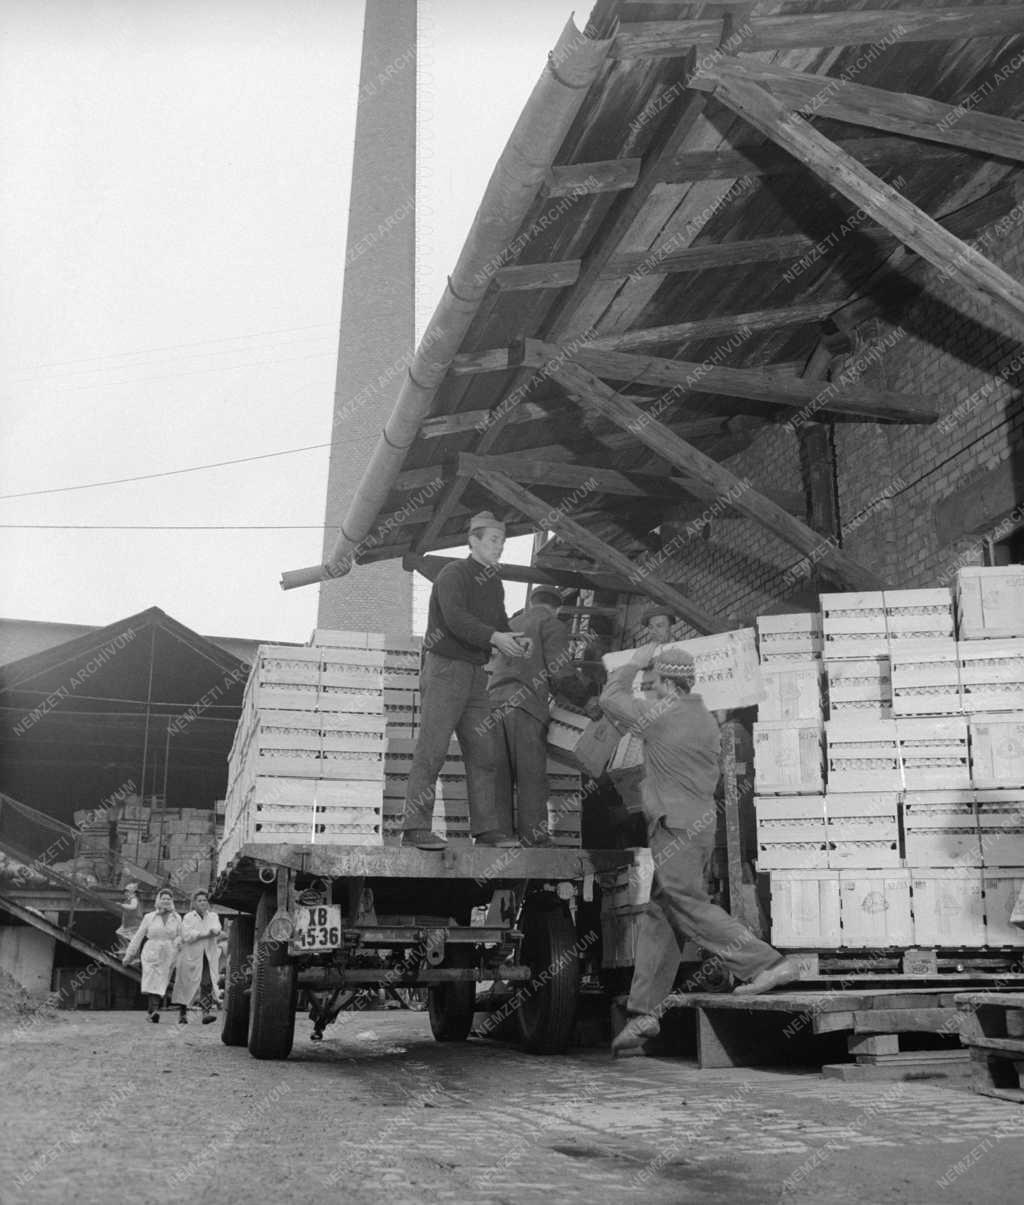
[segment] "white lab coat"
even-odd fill
[[[218,915],[209,910],[204,918],[194,909],[185,914],[182,923],[181,943],[176,968],[176,974],[172,1003],[187,1005],[192,1003],[200,989],[204,959],[209,963],[211,983],[216,987],[220,955],[218,939],[222,929]]]
[[[182,918],[174,910],[164,914],[155,910],[146,914],[123,956],[123,961],[127,964],[141,951],[142,980],[141,989],[143,993],[163,996],[166,992],[171,972],[174,965],[182,929]]]

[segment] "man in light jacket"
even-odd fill
[[[645,775],[640,787],[654,869],[650,903],[641,921],[633,979],[627,1008],[630,1018],[611,1046],[617,1055],[660,1033],[659,1014],[672,988],[680,951],[688,937],[713,954],[725,969],[744,982],[736,993],[759,994],[799,977],[799,965],[753,935],[745,926],[711,901],[706,889],[707,866],[714,847],[716,812],[714,794],[719,774],[720,731],[717,723],[698,695],[690,693],[694,678],[694,658],[681,648],[645,646],[637,650],[630,662],[611,672],[600,702],[605,714],[643,737]],[[635,674],[653,661],[653,699],[638,699],[631,694]]]

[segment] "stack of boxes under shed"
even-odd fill
[[[774,942],[787,948],[872,947],[920,945],[954,947],[1020,945],[1021,935],[1008,919],[1024,877],[1024,606],[1024,568],[963,569],[958,576],[956,616],[949,589],[822,595],[821,648],[829,716],[823,728],[827,756],[823,784],[817,779],[810,732],[822,711],[814,706],[812,659],[780,661],[775,627],[781,622],[806,629],[814,616],[766,617],[761,643],[762,669],[769,692],[755,729],[759,868],[771,871]],[[793,754],[794,732],[803,736],[806,748],[801,759]],[[774,734],[786,718],[792,734]]]
[[[225,836],[218,854],[223,865],[244,845],[286,843],[376,844],[381,841],[381,815],[384,784],[385,724],[383,674],[385,657],[384,638],[381,634],[316,630],[311,646],[260,645],[243,698],[243,710],[229,759],[229,776],[225,807]]]

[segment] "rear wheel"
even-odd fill
[[[475,1001],[476,985],[474,980],[444,982],[429,988],[428,1013],[433,1036],[439,1041],[463,1041],[467,1039],[472,1027]],[[473,964],[473,947],[459,944],[447,946],[444,964],[445,968],[470,968]]]
[[[250,996],[252,976],[254,917],[241,913],[231,921],[228,934],[223,1007],[222,1042],[229,1046],[243,1046],[247,1043],[250,1018]]]
[[[534,977],[521,993],[517,1013],[520,1041],[527,1051],[540,1054],[562,1053],[569,1044],[576,1015],[580,975],[579,961],[575,946],[576,938],[575,926],[568,910],[558,901],[535,901],[528,905],[524,915],[524,934],[521,961],[531,968]]]
[[[256,917],[256,941],[253,960],[253,974],[251,998],[251,1019],[248,1040],[249,1053],[260,1059],[286,1059],[292,1050],[297,1005],[296,964],[288,958],[287,942],[267,940],[265,936],[268,925],[276,910],[276,891],[269,891],[261,897]]]

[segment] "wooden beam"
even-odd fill
[[[833,313],[841,303],[834,300],[825,300],[793,306],[723,315],[664,326],[635,329],[616,334],[600,336],[589,341],[586,347],[603,350],[626,350],[671,343],[680,344],[715,337],[725,336],[748,330],[778,329],[817,322]]]
[[[748,17],[742,51],[746,52],[840,46],[860,46],[881,42],[898,43],[947,41],[978,37],[998,37],[1024,33],[1024,9],[1017,5],[966,8],[962,6],[903,10],[879,10]],[[718,46],[721,40],[720,18],[622,23],[608,55],[613,59],[678,56],[694,48],[706,49]]]
[[[498,270],[493,277],[495,288],[499,291],[523,291],[550,288],[563,288],[574,284],[578,278],[580,269],[580,260],[567,260],[508,266]]]
[[[418,439],[429,439],[464,433],[477,429],[484,431],[493,412],[489,409],[477,409],[449,415],[439,415],[426,421],[420,429]],[[559,423],[564,420],[555,409],[549,410],[534,403],[521,403],[510,415],[507,426],[519,426],[532,423]],[[718,435],[728,420],[720,417],[690,419],[679,425],[678,433],[687,438]],[[639,396],[625,395],[640,406],[654,404],[658,400]]]
[[[532,457],[520,457],[513,455],[498,455],[482,456],[463,453],[458,456],[458,471],[461,476],[475,477],[480,470],[487,469],[505,474],[514,480],[538,485],[636,497],[650,497],[653,491],[638,484],[617,470],[566,463],[539,461]],[[675,483],[669,477],[650,475],[651,486],[670,491]]]
[[[643,162],[641,158],[623,158],[611,160],[553,166],[548,173],[546,181],[546,194],[551,197],[588,195],[630,189],[636,184]]]
[[[598,377],[685,389],[688,393],[717,394],[773,403],[799,409],[806,407],[872,417],[876,420],[921,423],[933,423],[938,413],[935,404],[929,399],[879,390],[866,385],[850,384],[835,392],[823,393],[822,387],[814,382],[776,372],[700,364],[630,353],[593,350],[584,346],[574,353],[573,359]],[[547,346],[529,340],[530,359],[540,363]]]
[[[559,363],[552,368],[552,375],[581,406],[593,409],[635,434],[637,439],[677,466],[684,473],[700,481],[721,500],[767,528],[803,553],[829,566],[843,583],[852,589],[878,589],[882,583],[877,576],[822,540],[820,535],[691,445],[676,436],[659,422],[619,397],[610,387],[578,364]]]
[[[497,567],[498,576],[503,580],[527,583],[538,583],[579,590],[606,590],[624,594],[638,594],[638,588],[626,579],[597,572],[585,573],[555,568],[542,568],[536,565],[526,566],[501,563]],[[460,559],[433,555],[422,556],[408,555],[403,558],[403,568],[409,571],[415,570],[432,581],[444,566]]]
[[[691,88],[714,92],[727,78],[757,84],[790,109],[925,140],[937,142],[1016,161],[1024,161],[1024,123],[1008,118],[985,114],[921,97],[761,64],[721,60],[703,67],[689,82]]]
[[[539,527],[557,532],[564,540],[580,548],[613,573],[628,578],[635,577],[635,565],[630,558],[588,531],[585,527],[540,498],[532,494],[503,474],[482,469],[474,478],[495,496],[533,520]],[[709,633],[725,630],[725,625],[675,589],[651,574],[647,574],[636,583],[639,590],[658,601],[672,606],[678,614],[699,631]]]
[[[820,177],[889,228],[902,241],[975,294],[1018,322],[1024,315],[1024,285],[949,232],[878,177],[859,164],[797,114],[789,113],[780,101],[760,85],[731,71],[723,76],[716,95],[737,114],[805,162]],[[1024,124],[1019,124],[1022,149],[1024,153]]]

